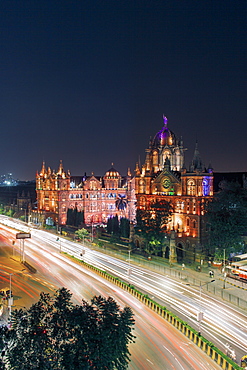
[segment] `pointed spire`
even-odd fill
[[[198,171],[202,171],[202,162],[198,148],[198,143],[196,140],[196,144],[193,158],[191,168],[191,172],[193,172],[197,170]]]
[[[140,175],[140,167],[138,162],[136,162],[136,164],[135,171],[136,175]]]
[[[40,176],[44,176],[46,172],[45,163],[45,161],[43,161],[42,164],[42,168],[40,174]]]
[[[62,175],[63,171],[63,167],[62,160],[60,160],[59,168],[58,171],[58,175]]]

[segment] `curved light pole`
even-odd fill
[[[197,315],[198,327],[198,334],[200,337],[201,333],[201,323],[203,319],[203,314],[202,310],[201,301],[202,287],[209,284],[214,282],[216,280],[212,280],[203,284],[200,284],[200,290],[199,307],[199,311]]]

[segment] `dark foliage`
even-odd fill
[[[242,243],[242,236],[246,234],[247,230],[247,190],[242,188],[237,182],[229,182],[223,181],[220,185],[220,191],[215,194],[212,201],[207,204],[205,208],[206,212],[206,223],[207,221],[210,237],[210,242],[209,240],[210,247],[214,249],[218,247],[221,252],[225,248],[227,253],[241,250],[243,248]]]
[[[155,239],[162,241],[166,231],[166,226],[170,219],[172,212],[172,208],[171,203],[163,200],[161,201],[157,201],[151,204],[149,209],[146,210],[138,209],[136,213],[136,219],[137,223],[135,228],[135,232],[143,237],[148,241]]]
[[[14,310],[13,315],[13,324],[10,330],[1,329],[2,339],[1,348],[5,347],[5,355],[4,359],[8,369],[14,370],[55,369],[63,370],[116,369],[123,370],[127,369],[130,360],[128,346],[134,339],[132,332],[134,324],[133,314],[130,308],[125,307],[122,311],[112,298],[95,297],[91,300],[91,304],[83,300],[81,306],[72,304],[71,293],[64,288],[58,290],[54,296],[42,293],[38,302],[29,309]]]
[[[72,226],[78,227],[84,224],[84,211],[78,211],[77,208],[69,208],[67,211],[67,217],[66,224]]]

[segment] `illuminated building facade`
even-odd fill
[[[61,161],[57,172],[53,171],[43,163],[41,171],[36,174],[36,186],[38,211],[44,215],[43,219],[52,218],[57,225],[65,225],[67,218],[67,210],[77,208],[78,211],[83,211],[86,225],[99,224],[105,224],[108,218],[117,215],[119,217],[125,217],[133,221],[135,217],[135,181],[128,170],[127,176],[123,177],[113,167],[108,170],[103,177],[99,177],[92,174],[91,176],[71,176],[69,171],[65,172]]]
[[[167,225],[167,244],[163,248],[163,255],[167,257],[168,252],[170,258],[172,252],[172,260],[175,262],[177,257],[197,260],[203,251],[203,244],[206,239],[206,226],[203,221],[204,205],[213,195],[213,172],[209,166],[206,170],[203,166],[198,149],[197,144],[195,150],[193,159],[189,169],[187,170],[184,165],[184,149],[182,140],[177,140],[176,136],[168,127],[167,122],[167,118],[163,116],[164,122],[164,126],[150,141],[148,149],[146,149],[146,157],[144,165],[137,164],[135,172],[137,209],[150,210],[150,205],[157,201],[165,200],[171,202],[173,211],[171,220]],[[174,243],[175,250],[170,250],[169,243]]]

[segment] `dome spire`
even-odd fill
[[[167,118],[163,113],[163,119],[165,128],[167,128],[167,122],[168,122]]]

